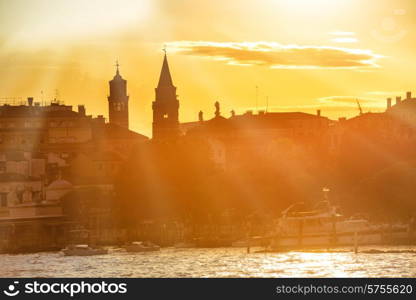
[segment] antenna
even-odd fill
[[[255,106],[257,112],[258,106],[258,96],[259,92],[258,91],[259,89],[257,85],[255,86],[256,90],[255,101],[256,101]]]
[[[165,54],[166,56],[167,52],[167,47],[165,43],[164,46],[162,50]]]
[[[268,108],[269,98],[270,97],[266,96],[266,112],[268,112]]]

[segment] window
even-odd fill
[[[114,105],[115,110],[117,111],[121,111],[122,107],[121,108],[121,103],[117,102],[115,102]]]

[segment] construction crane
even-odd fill
[[[359,101],[358,100],[357,98],[356,100],[358,107],[360,115],[364,114],[363,113],[362,108]]]

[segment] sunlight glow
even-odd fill
[[[332,39],[333,42],[338,43],[357,43],[358,41],[358,39],[353,37],[340,37]]]
[[[272,0],[279,8],[288,11],[292,13],[308,15],[321,15],[329,13],[333,13],[334,11],[338,11],[347,4],[348,5],[349,0],[336,0],[338,1],[330,0]]]
[[[148,0],[121,0],[117,1],[101,0],[96,0],[84,1],[80,0],[66,1],[43,1],[32,2],[30,10],[26,11],[23,15],[19,16],[20,19],[17,25],[22,28],[13,38],[17,41],[23,41],[42,42],[50,39],[66,41],[69,38],[85,37],[90,35],[105,34],[125,28],[144,21],[150,13],[151,2]]]

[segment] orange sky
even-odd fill
[[[166,43],[174,83],[178,88],[181,121],[197,120],[198,110],[203,110],[207,118],[214,114],[214,101],[220,101],[223,114],[228,116],[231,109],[239,113],[256,107],[256,86],[258,86],[257,108],[264,108],[268,98],[268,110],[273,111],[301,111],[312,112],[321,107],[322,114],[330,117],[349,116],[357,113],[355,99],[359,98],[365,111],[376,111],[385,107],[385,97],[400,95],[413,88],[416,63],[413,58],[416,47],[414,37],[416,3],[411,0],[226,0],[152,0],[89,0],[57,1],[39,0],[0,0],[0,98],[25,98],[30,95],[38,99],[51,100],[58,89],[59,98],[67,104],[87,104],[87,113],[107,115],[108,82],[114,74],[115,59],[120,59],[122,77],[127,78],[130,97],[130,128],[149,135],[151,126],[151,105],[162,61],[162,48]]]

